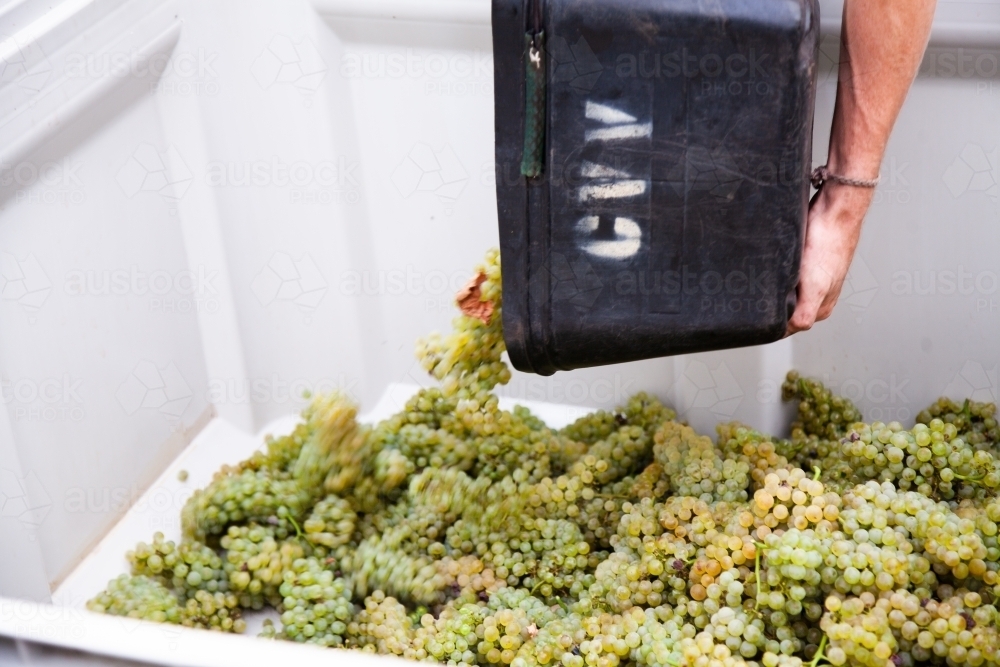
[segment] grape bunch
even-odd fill
[[[819,381],[788,373],[782,394],[798,408],[787,439],[735,422],[718,424],[714,438],[696,431],[656,398],[644,393],[556,430],[523,406],[504,410],[495,389],[511,377],[503,358],[499,255],[492,251],[457,298],[460,309],[450,333],[418,342],[418,358],[439,385],[419,390],[399,412],[373,425],[358,424],[356,404],[341,393],[312,397],[293,433],[272,439],[245,461],[224,468],[184,506],[179,541],[156,535],[127,554],[130,572],[115,579],[87,605],[93,611],[179,625],[240,633],[248,610],[275,609],[277,620],[264,623],[263,637],[467,667],[1000,667],[1000,457],[995,405],[942,397],[917,416],[916,424],[865,422],[855,406]]]
[[[967,399],[959,404],[947,397],[942,397],[917,414],[916,423],[930,426],[932,420],[939,419],[948,424],[953,424],[957,430],[957,435],[977,449],[981,449],[997,453],[997,447],[1000,443],[1000,431],[996,417],[996,405],[992,403],[977,402]]]

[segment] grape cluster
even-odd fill
[[[917,414],[916,423],[930,426],[932,419],[940,419],[947,424],[953,424],[957,430],[957,435],[977,449],[989,450],[995,453],[1000,440],[1000,431],[996,417],[996,405],[992,403],[977,402],[966,399],[961,405],[947,397],[943,397]]]
[[[313,546],[318,555],[326,556],[350,542],[354,533],[356,526],[357,515],[349,502],[332,494],[316,503],[311,512],[302,525],[305,539]]]
[[[388,597],[380,590],[376,590],[364,600],[363,606],[347,626],[346,645],[351,648],[356,648],[380,654],[404,657],[414,657],[412,647],[415,627],[406,607],[394,598]]]
[[[715,440],[676,420],[676,414],[651,395],[638,394],[613,410],[597,411],[557,431],[523,407],[503,411],[494,389],[511,375],[503,361],[499,258],[492,252],[458,299],[462,311],[449,335],[426,338],[417,353],[440,386],[419,390],[396,415],[370,426],[357,424],[357,407],[342,393],[314,397],[291,435],[273,438],[243,463],[225,468],[183,508],[184,539],[176,543],[157,535],[128,554],[133,573],[116,579],[87,605],[95,611],[231,632],[245,629],[240,610],[274,607],[281,621],[264,625],[262,636],[470,667],[924,667],[1000,667],[1000,470],[995,405],[942,399],[919,414],[915,425],[863,421],[856,407],[817,381],[789,373],[782,391],[799,409],[788,439],[776,438],[736,422],[718,425]]]
[[[123,574],[110,581],[106,589],[94,598],[88,601],[86,606],[90,611],[162,623],[167,623],[220,631],[242,633],[247,625],[242,618],[235,596],[221,592],[211,593],[203,589],[196,590],[183,603],[178,597],[160,578],[143,575],[129,575]]]
[[[222,559],[214,550],[198,542],[184,541],[179,545],[165,539],[162,533],[156,532],[150,545],[144,542],[138,543],[134,550],[127,552],[126,557],[130,563],[133,574],[157,578],[179,592],[182,599],[193,597],[198,590],[213,593],[228,591],[228,578],[224,570]]]
[[[184,615],[183,609],[174,593],[158,579],[142,575],[131,576],[123,574],[110,581],[106,589],[87,603],[87,609],[96,612],[164,623],[180,624]]]
[[[305,556],[303,548],[297,540],[278,541],[273,528],[250,525],[231,525],[226,534],[220,540],[220,545],[225,551],[226,562],[224,568],[228,576],[229,587],[237,596],[242,607],[261,610],[266,603],[277,607],[282,601],[278,589],[282,581],[283,572],[288,569],[294,561]]]
[[[348,624],[354,615],[350,587],[344,579],[334,578],[334,573],[327,569],[322,561],[313,557],[296,559],[283,573],[283,580],[278,590],[282,596],[282,637],[293,641],[304,642],[326,646],[343,646]]]
[[[861,414],[849,399],[835,395],[819,381],[800,377],[796,371],[790,371],[782,385],[782,397],[784,401],[798,400],[798,419],[792,423],[792,430],[800,429],[807,435],[836,439],[841,436],[854,423],[860,421]]]
[[[697,497],[707,502],[741,502],[746,500],[749,472],[749,464],[735,457],[723,458],[709,437],[697,435],[691,427],[667,421],[655,434],[656,443],[654,455],[670,485],[671,490],[675,495]]]
[[[863,424],[852,430],[842,445],[842,453],[855,470],[855,480],[874,479],[892,482],[899,488],[905,490],[913,489],[922,495],[946,500],[977,497],[982,498],[994,496],[1000,486],[1000,464],[989,451],[976,449],[959,437],[956,426],[935,418],[927,425],[917,423],[911,430],[905,430],[899,422]]]
[[[241,471],[225,468],[217,474],[212,483],[204,489],[195,492],[182,509],[181,519],[186,537],[198,540],[224,532],[230,524],[247,522],[274,523],[289,517],[300,518],[309,507],[310,495],[297,480],[292,479],[286,474],[278,473],[268,469],[246,469]]]

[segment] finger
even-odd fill
[[[817,311],[815,321],[817,322],[825,320],[829,318],[839,300],[843,285],[842,281],[841,283],[835,286],[828,291],[823,299],[822,304]]]
[[[816,321],[816,317],[823,300],[823,293],[819,290],[810,287],[804,283],[800,283],[798,292],[799,298],[794,312],[788,323],[789,335],[810,329]]]

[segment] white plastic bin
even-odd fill
[[[278,652],[306,663],[330,658],[314,649],[98,617],[82,610],[88,592],[80,563],[109,576],[126,568],[120,551],[159,528],[175,532],[179,501],[220,463],[245,457],[267,425],[298,412],[302,390],[347,389],[369,410],[399,405],[391,385],[427,382],[411,356],[415,337],[449,325],[452,295],[497,236],[493,173],[492,63],[488,0],[213,0],[6,0],[0,3],[0,390],[0,663],[80,664],[117,658],[159,664],[275,664]],[[779,401],[781,377],[793,366],[854,399],[868,418],[908,420],[940,394],[997,400],[1000,315],[1000,1],[941,1],[930,49],[889,145],[876,198],[839,309],[815,330],[766,347],[673,358],[538,377],[517,375],[501,393],[512,402],[530,400],[581,408],[613,406],[642,388],[662,396],[696,427],[708,431],[720,420],[739,419],[775,433],[784,430],[790,412]],[[834,97],[840,5],[823,2],[823,37],[814,162],[823,163]],[[173,474],[184,465],[192,474],[185,490]]]

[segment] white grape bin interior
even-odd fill
[[[317,663],[331,657],[321,649],[90,614],[83,604],[126,566],[124,550],[158,531],[177,537],[182,501],[223,463],[235,463],[261,444],[263,433],[282,430],[304,404],[301,394],[338,388],[355,395],[368,419],[392,413],[414,386],[429,382],[411,354],[417,336],[449,326],[452,297],[486,249],[496,245],[491,44],[488,0],[260,0],[201,2],[190,0],[7,0],[0,3],[0,453],[0,664],[132,663],[194,665]],[[811,331],[769,346],[584,370],[543,378],[517,374],[501,392],[506,405],[530,402],[556,426],[590,409],[617,405],[639,390],[655,392],[702,432],[732,418],[781,434],[791,413],[780,401],[780,381],[793,366],[853,399],[867,418],[911,422],[917,411],[940,395],[997,400],[1000,320],[1000,157],[1000,4],[941,0],[928,54],[892,137],[862,241],[835,315]],[[823,163],[835,91],[840,4],[824,1],[814,163]],[[384,659],[342,652],[344,664]]]

